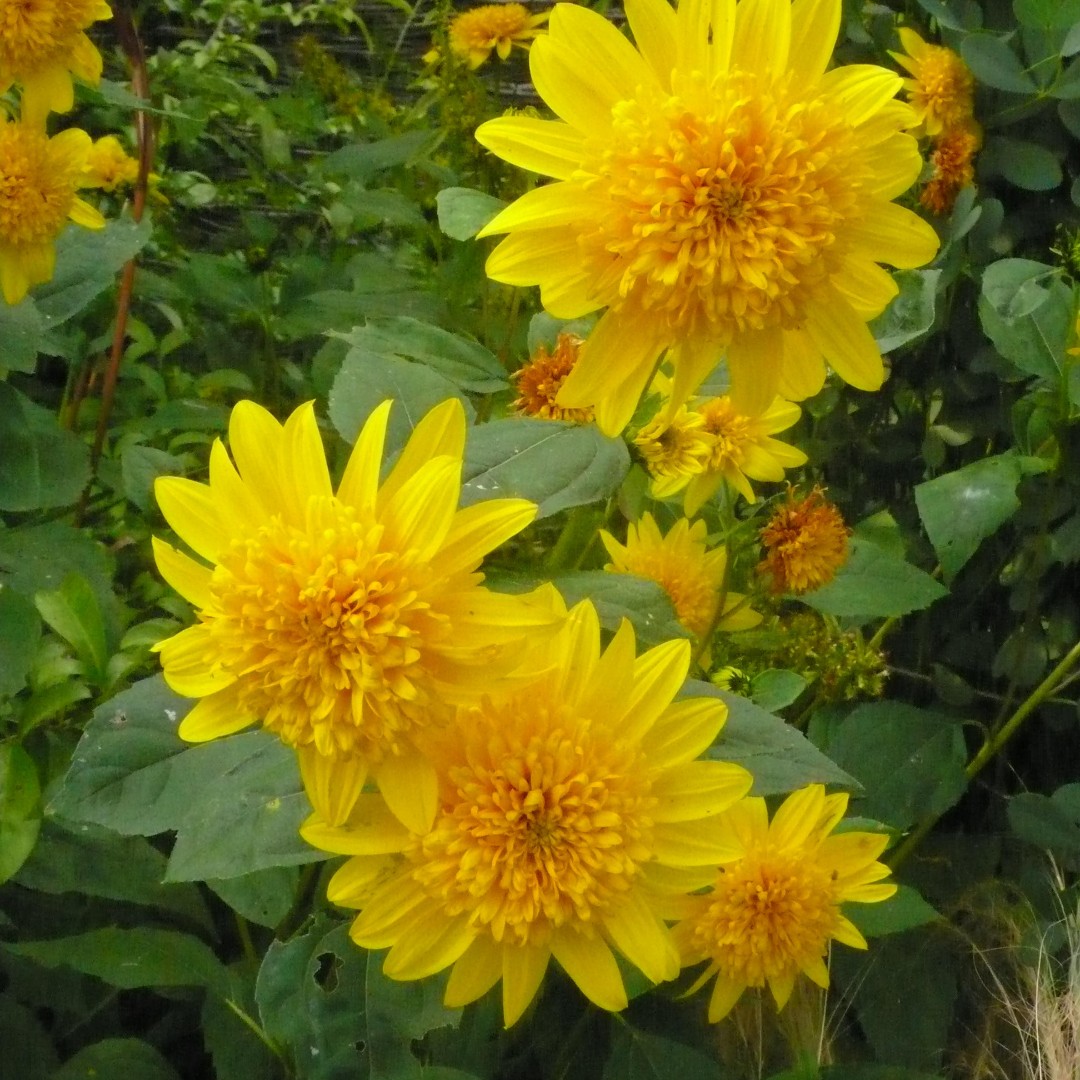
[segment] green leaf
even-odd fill
[[[0,581],[0,657],[4,658],[0,666],[0,697],[11,696],[19,692],[26,684],[26,677],[33,665],[41,635],[41,621],[32,602]]]
[[[959,20],[947,0],[918,0],[921,7],[944,27],[954,30],[961,30],[965,29],[964,23]]]
[[[176,931],[141,927],[126,929],[108,927],[58,939],[0,943],[1,948],[50,968],[65,967],[98,978],[111,985],[123,989],[144,987],[203,986],[224,994],[229,986],[227,973],[210,948],[197,938]]]
[[[996,172],[1017,187],[1031,191],[1048,191],[1057,188],[1063,181],[1062,167],[1056,155],[1044,146],[1027,141],[1008,138],[1004,136],[995,136],[988,140],[980,158],[983,169]]]
[[[43,319],[32,299],[28,298],[13,307],[0,301],[0,372],[4,369],[32,374],[36,367],[36,361],[44,333]]]
[[[852,536],[849,557],[832,582],[800,598],[806,605],[825,614],[869,620],[874,618],[899,616],[928,607],[947,593],[946,589],[930,575],[869,540]]]
[[[347,443],[353,444],[366,419],[383,400],[392,399],[396,402],[390,416],[387,434],[387,448],[397,448],[403,445],[421,418],[435,406],[452,397],[459,398],[470,421],[476,413],[459,388],[444,376],[423,364],[353,348],[347,354],[333,385],[328,401],[330,420]]]
[[[56,272],[51,280],[37,289],[33,297],[47,329],[52,330],[82,310],[100,293],[114,284],[117,274],[124,264],[138,253],[151,237],[151,225],[148,217],[137,223],[128,218],[110,220],[102,230],[90,230],[70,225],[57,242]]]
[[[65,578],[59,589],[37,593],[34,602],[43,620],[72,647],[83,666],[83,672],[89,680],[100,685],[105,683],[109,652],[104,619],[95,594],[86,580],[73,572]]]
[[[1073,310],[1072,291],[1062,280],[1055,280],[1047,286],[1048,299],[1028,315],[1007,322],[984,296],[979,299],[979,312],[982,328],[1002,356],[1013,363],[1022,372],[1056,382],[1059,378],[1064,351],[1071,341],[1073,328]]]
[[[359,349],[367,352],[419,361],[464,390],[476,393],[494,393],[507,389],[509,385],[505,370],[494,355],[479,343],[410,317],[371,318],[365,326],[354,328],[347,333],[333,333]]]
[[[882,353],[886,353],[923,336],[932,328],[936,315],[936,297],[942,271],[937,269],[899,271],[893,275],[900,288],[899,293],[880,316],[871,323],[870,328]]]
[[[18,1047],[18,1053],[0,1053],[0,1080],[50,1080],[58,1061],[53,1043],[33,1010],[16,1001],[10,993],[2,993],[0,997],[0,1047]]]
[[[1034,95],[1038,87],[1024,69],[1023,64],[1006,41],[997,35],[989,33],[973,33],[966,36],[961,45],[961,55],[979,82],[994,88],[1014,93]]]
[[[140,1080],[179,1080],[179,1075],[159,1052],[147,1042],[131,1038],[110,1038],[84,1048],[79,1051],[52,1074],[52,1080],[109,1080],[122,1077],[134,1077]]]
[[[90,821],[126,835],[153,835],[173,829],[178,833],[166,877],[171,881],[234,877],[272,866],[298,865],[323,858],[300,839],[297,829],[310,810],[300,782],[294,755],[276,739],[262,732],[250,732],[191,747],[175,735],[178,722],[193,703],[170,692],[159,675],[137,684],[97,709],[76,749],[70,769],[53,798],[50,810],[74,821]]]
[[[906,885],[899,885],[896,894],[890,899],[875,903],[851,903],[844,906],[844,913],[866,937],[877,937],[900,932],[940,920],[943,916],[914,889]]]
[[[711,1080],[718,1075],[716,1060],[697,1049],[661,1036],[635,1028],[628,1023],[614,1025],[611,1051],[603,1073],[603,1080]]]
[[[1007,813],[1011,829],[1020,838],[1038,847],[1052,850],[1073,860],[1080,856],[1080,784],[1069,784],[1060,788],[1050,797],[1037,793],[1023,792],[1009,799]]]
[[[758,674],[751,680],[751,699],[753,703],[771,713],[775,713],[796,701],[808,685],[806,679],[796,672],[783,669],[769,669]]]
[[[40,787],[35,763],[17,742],[0,743],[0,883],[6,881],[18,871],[33,850],[41,824]]]
[[[328,175],[345,177],[365,181],[379,172],[411,163],[422,158],[430,148],[433,138],[433,131],[418,130],[390,137],[379,141],[347,145],[325,157],[319,165],[320,170]]]
[[[53,817],[44,819],[35,849],[16,875],[16,882],[26,888],[53,895],[75,893],[141,905],[172,913],[209,930],[212,924],[200,892],[191,885],[163,883],[167,859],[142,837],[121,837],[112,831],[86,824],[76,825]]]
[[[443,233],[457,240],[469,240],[501,210],[507,205],[504,201],[482,191],[463,187],[452,187],[440,191],[436,198],[439,226]]]
[[[177,475],[183,473],[183,462],[176,456],[155,448],[136,444],[127,447],[121,455],[121,472],[124,493],[127,499],[145,513],[154,507],[153,486],[157,477],[164,475]]]
[[[201,1015],[202,1039],[213,1061],[214,1075],[221,1080],[284,1080],[283,1064],[249,1024],[257,1026],[257,1010],[254,997],[255,971],[252,964],[245,961],[229,967],[230,988],[226,998],[211,994],[205,995]]]
[[[411,1052],[411,1041],[436,1028],[456,1024],[461,1012],[444,1009],[437,1001],[442,992],[436,980],[395,984],[380,973],[381,956],[359,948],[350,941],[346,928],[320,918],[310,930],[285,942],[273,942],[266,954],[256,983],[256,998],[263,1027],[271,1037],[291,1050],[300,1076],[314,1080],[422,1080],[420,1063]]]
[[[838,766],[846,770],[862,784],[864,791],[858,806],[859,813],[900,829],[907,829],[926,817],[939,816],[956,803],[966,789],[966,748],[961,725],[952,718],[898,702],[886,701],[860,705],[835,728],[825,749]]]
[[[624,441],[603,436],[597,427],[530,418],[515,418],[490,422],[471,430],[466,450],[462,506],[497,497],[522,497],[537,502],[541,519],[571,507],[591,503],[608,497],[619,487],[631,464]]]
[[[1080,19],[1080,0],[1013,0],[1013,8],[1018,21],[1026,26],[1043,30],[1068,28]]]
[[[918,485],[914,489],[916,503],[921,519],[942,566],[945,581],[949,583],[974,554],[984,539],[991,535],[1013,516],[1019,507],[1016,489],[1022,475],[1021,459],[1011,452],[977,461],[962,468]]]
[[[868,1080],[944,1080],[939,1074],[931,1074],[891,1065],[869,1064],[830,1065],[821,1070],[814,1080]]]
[[[299,879],[298,869],[291,866],[275,866],[236,877],[206,880],[206,885],[248,922],[272,928],[281,923],[291,908]]]
[[[759,796],[787,793],[812,783],[833,784],[853,790],[859,789],[859,782],[819,750],[794,727],[743,697],[720,690],[708,683],[689,679],[683,689],[683,695],[718,697],[728,705],[729,715],[718,742],[706,755],[720,760],[736,762],[749,770],[754,776],[753,794]]]
[[[3,449],[3,467],[0,471],[0,510],[21,512],[69,505],[75,502],[90,479],[89,448],[72,433],[60,428],[50,412],[38,406],[5,382],[0,382],[0,445]]]
[[[690,636],[688,632],[678,621],[669,596],[657,582],[631,575],[598,570],[561,573],[550,579],[570,606],[587,599],[595,605],[602,627],[610,631],[616,631],[624,617],[631,621],[640,646],[649,647],[674,638]]]
[[[1061,279],[1061,269],[1033,260],[1009,257],[992,263],[984,270],[981,287],[982,295],[1000,318],[1010,325],[1017,320],[1033,313],[1050,299],[1052,283]]]

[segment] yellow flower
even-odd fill
[[[474,707],[459,709],[454,722],[432,736],[428,746],[439,780],[437,815],[432,829],[419,833],[404,830],[374,795],[362,795],[349,822],[335,829],[314,818],[301,830],[307,841],[324,850],[352,855],[330,882],[327,895],[333,903],[361,909],[350,933],[360,947],[389,950],[382,970],[394,980],[423,979],[453,964],[444,1001],[452,1008],[475,1001],[501,980],[504,1023],[513,1025],[534,997],[553,956],[591,1002],[611,1011],[626,1007],[627,996],[614,954],[618,952],[656,983],[677,975],[679,960],[664,919],[670,905],[708,883],[729,844],[713,822],[747,790],[752,778],[738,765],[695,758],[712,744],[726,718],[726,707],[716,698],[673,700],[687,674],[691,649],[686,641],[666,642],[635,659],[635,635],[626,621],[601,655],[597,613],[587,600],[573,609],[563,629],[529,657],[534,680],[511,691],[497,686]]]
[[[529,41],[539,33],[539,27],[546,21],[548,14],[531,15],[526,7],[519,3],[496,3],[471,9],[456,16],[449,26],[449,44],[451,52],[467,62],[470,68],[478,68],[494,49],[502,61],[508,58],[515,44],[527,49]]]
[[[914,77],[903,81],[909,100],[917,112],[927,134],[933,136],[948,128],[965,126],[972,116],[974,84],[972,74],[960,56],[948,47],[928,44],[914,30],[904,27],[897,31],[907,55],[894,52],[889,54]]]
[[[684,512],[689,516],[695,515],[725,481],[749,502],[757,501],[750,481],[783,481],[785,470],[803,465],[808,460],[804,452],[771,436],[794,425],[800,417],[801,411],[798,406],[777,397],[761,415],[749,416],[739,410],[730,396],[722,395],[694,405],[692,412],[701,417],[701,430],[710,438],[710,451],[702,469],[654,475],[651,491],[655,498],[666,499],[685,488]]]
[[[698,412],[681,405],[672,413],[663,408],[649,423],[642,427],[633,440],[653,481],[651,486],[652,494],[659,499],[667,496],[657,492],[673,493],[683,488],[690,479],[704,472],[713,453],[714,437],[705,429],[705,418]]]
[[[724,613],[715,629],[734,631],[751,628],[761,622],[761,614],[745,606],[745,596],[725,589],[727,551],[721,546],[711,551],[707,549],[705,523],[700,520],[692,524],[685,518],[680,518],[666,535],[662,535],[652,515],[646,511],[639,521],[629,525],[626,545],[619,544],[607,530],[601,530],[600,537],[613,562],[604,568],[609,571],[634,574],[657,582],[670,597],[680,622],[695,635],[702,635],[713,625],[722,591],[725,599]]]
[[[17,82],[22,85],[21,107],[24,118],[40,122],[50,111],[67,112],[74,105],[72,74],[95,86],[99,82],[103,59],[84,31],[95,21],[112,18],[111,8],[102,0],[0,0],[0,94]]]
[[[853,831],[831,836],[847,809],[847,794],[826,795],[822,785],[811,785],[788,796],[770,823],[764,799],[751,797],[742,800],[723,815],[731,843],[730,859],[721,865],[711,892],[689,899],[687,916],[674,930],[684,965],[708,961],[708,967],[691,989],[691,994],[716,976],[708,1008],[709,1022],[717,1022],[727,1015],[746,988],[768,985],[779,1009],[786,1005],[800,971],[824,989],[830,984],[825,958],[832,939],[862,950],[868,946],[860,931],[840,912],[843,902],[881,902],[896,893],[896,885],[880,883],[890,870],[876,859],[888,843],[887,835]]]
[[[923,165],[915,139],[900,130],[916,122],[911,108],[893,100],[902,79],[883,68],[862,64],[826,70],[837,34],[842,0],[720,0],[710,5],[684,0],[676,12],[663,0],[628,0],[625,11],[638,41],[637,51],[601,14],[568,3],[554,6],[548,33],[529,53],[533,82],[560,121],[507,116],[484,123],[476,133],[481,144],[517,166],[556,178],[503,209],[479,234],[509,233],[488,258],[488,275],[517,286],[540,285],[542,303],[556,317],[573,318],[607,307],[558,399],[565,407],[595,406],[599,427],[611,436],[623,430],[665,349],[674,369],[673,408],[685,401],[725,352],[734,399],[749,416],[765,411],[777,394],[797,401],[820,390],[828,362],[847,383],[876,390],[884,377],[881,355],[865,322],[880,313],[899,290],[878,262],[906,268],[924,265],[939,248],[935,231],[917,215],[890,202],[916,180]]]
[[[382,403],[365,422],[335,494],[331,484],[312,405],[299,407],[283,427],[254,402],[238,403],[228,430],[235,467],[219,441],[211,452],[209,486],[176,477],[159,478],[155,492],[165,518],[210,568],[154,538],[154,552],[161,575],[197,608],[199,622],[159,644],[166,680],[176,692],[201,699],[180,724],[181,737],[197,742],[231,734],[257,721],[297,750],[309,797],[327,819],[344,821],[370,770],[392,810],[418,829],[426,827],[434,807],[435,776],[415,741],[448,712],[445,702],[469,701],[512,666],[524,638],[560,618],[547,588],[521,598],[482,589],[477,568],[483,556],[534,519],[536,506],[522,499],[497,499],[457,510],[466,421],[460,403],[451,398],[422,418],[385,481],[379,479],[390,401]]]
[[[18,304],[32,286],[51,279],[55,264],[55,240],[70,220],[86,228],[99,229],[106,223],[99,212],[77,196],[91,144],[89,134],[79,129],[67,129],[50,139],[39,124],[23,120],[19,122],[7,119],[0,109],[0,289],[7,304]]]
[[[572,334],[564,333],[558,335],[554,352],[541,344],[526,364],[511,376],[517,388],[519,396],[513,403],[515,410],[525,415],[548,419],[589,423],[593,418],[592,408],[578,409],[565,408],[555,403],[558,391],[576,363],[583,340]]]
[[[787,501],[775,510],[760,535],[767,553],[758,568],[770,578],[772,592],[801,594],[818,588],[831,581],[848,556],[848,530],[837,507],[825,499],[821,489],[816,487],[804,498],[796,498],[793,490],[789,489]]]
[[[981,130],[972,123],[967,126],[948,128],[937,136],[931,159],[934,169],[932,177],[920,193],[920,203],[938,216],[951,212],[960,191],[974,183],[974,172],[973,159],[981,144]]]
[[[122,185],[127,186],[134,184],[138,178],[139,162],[125,152],[116,136],[107,135],[95,140],[88,156],[86,174],[84,182],[87,186],[98,187],[109,192],[114,191]]]

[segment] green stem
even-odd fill
[[[583,560],[605,518],[604,512],[589,506],[579,506],[569,511],[564,527],[546,561],[545,569],[548,574],[553,574],[559,571],[578,568]]]

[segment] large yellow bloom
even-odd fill
[[[867,946],[862,934],[840,911],[845,902],[879,902],[895,894],[896,885],[880,883],[890,870],[877,860],[888,842],[887,835],[855,831],[830,835],[843,816],[849,799],[846,794],[826,795],[821,785],[811,785],[787,797],[770,824],[764,799],[744,798],[722,816],[731,838],[731,859],[721,865],[710,893],[693,897],[686,903],[687,915],[674,930],[684,964],[709,963],[691,993],[716,975],[707,1013],[712,1023],[726,1016],[746,988],[768,985],[779,1009],[786,1005],[800,971],[824,989],[830,984],[825,958],[831,939],[864,950]]]
[[[65,112],[71,109],[74,101],[72,74],[96,86],[102,73],[102,56],[84,32],[93,22],[111,18],[111,8],[102,0],[0,0],[0,94],[16,82],[22,85],[21,113],[28,119],[41,120],[51,111]]]
[[[445,703],[471,700],[516,662],[516,654],[528,633],[558,622],[561,608],[544,588],[523,598],[482,589],[477,568],[483,556],[534,519],[536,506],[522,499],[497,499],[457,510],[466,421],[460,403],[451,398],[423,417],[385,481],[379,479],[390,401],[378,406],[363,427],[336,493],[332,488],[312,405],[301,406],[283,427],[254,402],[240,402],[233,411],[229,433],[235,467],[219,441],[211,451],[209,485],[170,476],[157,480],[156,495],[163,514],[208,567],[154,538],[155,558],[164,578],[197,608],[199,622],[159,645],[166,680],[176,692],[201,699],[181,723],[180,736],[195,742],[230,734],[258,721],[296,749],[311,802],[331,821],[344,820],[371,770],[393,812],[418,829],[426,828],[434,811],[435,775],[415,740],[449,713]]]
[[[910,268],[929,262],[939,246],[934,230],[913,213],[889,202],[915,182],[923,164],[916,143],[903,129],[917,122],[911,108],[893,100],[902,79],[879,66],[852,65],[825,72],[840,24],[841,0],[682,0],[676,12],[663,0],[627,0],[625,9],[638,49],[600,15],[570,4],[556,4],[546,34],[529,53],[533,81],[560,121],[511,116],[492,120],[477,130],[479,142],[516,165],[556,179],[531,191],[496,216],[480,235],[509,232],[487,261],[489,276],[512,285],[540,285],[543,304],[554,316],[572,318],[607,307],[558,399],[566,407],[595,406],[600,427],[610,435],[623,430],[665,349],[674,368],[673,408],[686,399],[725,352],[736,402],[749,415],[764,411],[778,393],[795,401],[818,392],[828,365],[859,389],[878,389],[884,376],[881,355],[866,325],[898,292],[879,262]]]
[[[695,758],[712,744],[727,716],[723,703],[711,697],[672,701],[687,673],[691,651],[687,641],[667,642],[635,659],[634,633],[626,621],[602,655],[596,610],[587,601],[574,608],[564,628],[530,659],[534,681],[512,690],[497,687],[475,707],[459,709],[455,722],[433,736],[429,746],[439,779],[438,811],[432,829],[418,833],[403,829],[374,795],[362,795],[349,822],[335,829],[314,819],[301,830],[308,841],[322,849],[354,856],[332,878],[327,895],[336,904],[362,909],[350,932],[360,947],[389,950],[383,971],[396,980],[422,979],[453,964],[444,1000],[452,1008],[477,1000],[501,979],[504,1022],[513,1025],[533,998],[553,956],[588,998],[604,1009],[622,1009],[628,1001],[615,950],[657,983],[678,974],[679,958],[664,920],[671,904],[712,880],[713,866],[731,846],[714,823],[749,787],[751,776],[738,765]]]
[[[523,4],[511,2],[485,5],[471,9],[455,16],[450,25],[448,33],[450,50],[475,69],[487,60],[493,50],[503,60],[508,59],[514,45],[527,49],[530,41],[540,32],[541,25],[549,18],[547,12],[532,16]]]
[[[88,228],[103,228],[105,221],[98,211],[76,195],[77,189],[85,183],[84,172],[92,141],[87,133],[78,129],[68,129],[50,139],[39,122],[8,120],[0,109],[0,289],[7,304],[20,303],[31,286],[49,281],[55,268],[55,240],[69,220]]]
[[[638,522],[629,525],[626,545],[621,545],[607,530],[601,530],[600,537],[613,562],[605,567],[609,571],[634,574],[657,582],[670,597],[680,622],[698,637],[712,628],[723,593],[724,611],[714,628],[729,631],[749,629],[761,621],[761,615],[747,606],[743,595],[727,590],[727,550],[722,546],[708,551],[705,522],[680,518],[665,536],[650,513],[646,511]]]

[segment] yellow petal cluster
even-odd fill
[[[347,822],[335,827],[315,815],[301,831],[318,848],[351,856],[328,885],[333,902],[360,909],[350,934],[365,949],[389,949],[383,969],[392,979],[420,979],[450,967],[445,1004],[459,1007],[479,998],[501,980],[504,1023],[518,1020],[537,992],[553,957],[591,1002],[610,1011],[626,1007],[627,994],[615,955],[626,959],[654,983],[674,978],[680,958],[665,920],[669,908],[709,882],[730,846],[719,816],[749,789],[750,775],[737,765],[697,758],[713,743],[726,718],[726,707],[717,697],[673,700],[687,674],[691,649],[686,641],[667,642],[635,658],[634,633],[626,621],[603,652],[595,609],[586,600],[572,610],[562,630],[528,654],[532,678],[515,687],[496,686],[475,705],[464,707],[426,743],[438,780],[437,808],[430,829],[407,829],[375,797],[362,794]]]
[[[50,280],[55,266],[55,240],[69,221],[94,230],[106,224],[99,212],[76,195],[80,186],[84,186],[87,162],[91,149],[91,138],[82,130],[68,129],[49,139],[42,124],[24,119],[11,121],[0,110],[0,290],[6,303],[18,304],[33,286]]]
[[[664,353],[673,367],[673,408],[685,401],[722,357],[726,359],[736,408],[750,416],[764,412],[777,395],[797,401],[819,391],[828,365],[855,388],[875,390],[885,377],[880,353],[866,325],[898,292],[879,262],[906,269],[933,259],[939,240],[929,224],[891,201],[917,180],[922,164],[916,141],[903,130],[918,122],[911,108],[894,100],[902,79],[881,67],[855,64],[826,71],[840,24],[841,0],[714,0],[682,0],[675,10],[664,0],[628,0],[625,9],[637,48],[599,14],[570,4],[556,4],[546,33],[529,52],[533,82],[558,120],[506,116],[483,124],[476,133],[481,143],[515,165],[554,178],[506,207],[481,234],[509,233],[487,260],[489,276],[512,285],[539,285],[545,308],[567,320],[606,308],[558,398],[564,407],[595,407],[598,424],[609,435],[622,431]]]
[[[547,19],[547,12],[533,16],[523,4],[511,2],[491,4],[473,8],[458,15],[451,21],[448,33],[450,51],[475,69],[485,62],[494,50],[502,61],[508,59],[514,45],[528,49],[529,42],[540,32],[540,28]]]
[[[513,403],[514,409],[520,414],[539,418],[587,423],[593,419],[592,408],[578,409],[564,408],[557,403],[557,396],[564,382],[575,366],[583,341],[576,335],[563,333],[558,335],[553,351],[543,344],[538,346],[529,359],[512,377],[519,396]]]
[[[825,959],[832,940],[863,950],[867,947],[862,934],[841,911],[847,902],[881,902],[896,893],[896,885],[882,882],[890,870],[877,860],[889,841],[887,835],[857,831],[831,835],[846,813],[847,794],[826,795],[822,785],[811,785],[788,796],[770,821],[764,799],[746,797],[723,814],[731,847],[708,892],[691,898],[686,904],[687,914],[674,930],[683,964],[708,963],[690,993],[715,978],[707,1012],[710,1023],[724,1019],[746,989],[768,986],[779,1009],[787,1003],[800,973],[825,989],[830,983]]]
[[[807,496],[800,498],[790,488],[786,500],[774,510],[760,535],[766,553],[758,569],[769,579],[772,592],[800,594],[814,590],[830,582],[848,557],[848,529],[838,508],[826,499],[822,490],[816,486]]]
[[[520,597],[484,589],[478,567],[484,555],[532,521],[537,506],[523,499],[496,499],[458,510],[466,420],[460,402],[450,398],[419,421],[390,474],[379,483],[390,401],[376,408],[363,427],[336,492],[332,487],[313,408],[303,405],[282,425],[254,402],[240,402],[233,411],[229,431],[232,460],[220,441],[213,446],[208,485],[173,476],[158,479],[155,493],[165,518],[201,561],[155,538],[154,549],[160,573],[195,606],[199,622],[158,645],[167,682],[177,692],[200,700],[181,723],[180,736],[196,742],[228,735],[257,721],[297,750],[311,802],[332,821],[344,820],[371,771],[393,810],[420,827],[433,809],[434,772],[417,747],[418,740],[447,716],[453,703],[472,700],[498,675],[514,668],[523,639],[559,622],[562,603],[548,587]]]

